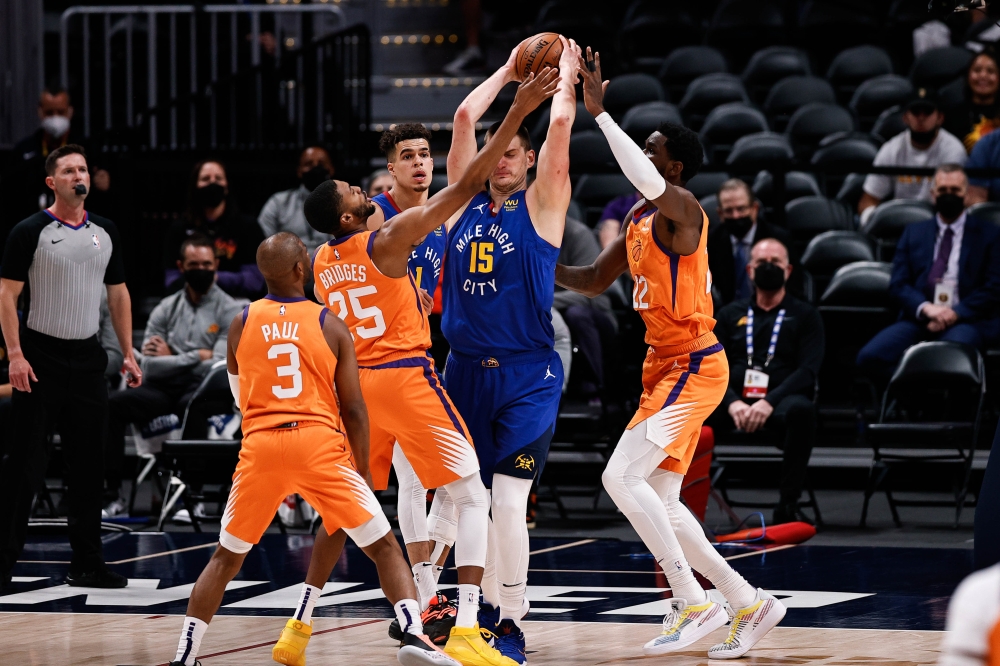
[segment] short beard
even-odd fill
[[[362,220],[366,220],[374,214],[376,210],[376,205],[369,202],[364,203],[366,204],[362,204],[351,213]]]

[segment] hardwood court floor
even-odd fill
[[[24,613],[4,613],[0,615],[0,635],[8,637],[0,663],[25,666],[85,665],[104,666],[161,665],[174,656],[182,617],[175,615]],[[833,666],[858,666],[871,663],[880,666],[915,666],[935,663],[942,632],[922,631],[777,627],[748,657],[734,663],[775,666],[818,664]],[[641,623],[525,622],[531,666],[582,666],[620,664],[669,664],[673,666],[709,665],[705,650],[726,635],[726,627],[681,653],[656,657],[643,657],[640,645],[657,633],[658,625]],[[310,666],[329,664],[385,666],[396,664],[394,644],[386,637],[387,621],[375,619],[316,618],[314,635],[307,653]],[[200,659],[207,666],[271,665],[271,648],[284,621],[276,617],[219,616],[213,620],[203,642]]]

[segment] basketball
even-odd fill
[[[563,48],[559,33],[549,32],[534,35],[523,42],[515,62],[518,78],[522,81],[531,73],[538,74],[547,66],[557,68]]]

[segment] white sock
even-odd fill
[[[174,661],[180,662],[186,666],[194,666],[198,653],[202,639],[208,626],[205,622],[197,618],[187,616],[184,619],[184,623],[180,638],[176,655]]]
[[[668,552],[657,560],[661,568],[665,573],[672,592],[673,597],[685,600],[688,605],[692,606],[701,605],[708,600],[707,594],[695,578],[691,569],[681,549],[677,548]]]
[[[309,625],[311,621],[313,610],[323,590],[304,583],[296,609],[293,617],[304,624]]]
[[[525,594],[526,582],[522,582],[511,585],[505,584],[500,584],[500,619],[510,619],[519,624],[522,614]]]
[[[443,573],[444,568],[443,566],[433,565],[433,577],[436,585],[438,584],[442,573]]]
[[[424,633],[420,616],[420,609],[416,601],[412,599],[403,599],[394,605],[395,614],[404,632],[410,633],[416,635],[420,635]]]
[[[429,562],[421,562],[413,565],[412,569],[414,580],[421,609],[426,609],[429,605],[436,597],[437,590],[433,574],[433,565]]]
[[[475,626],[478,617],[480,588],[476,585],[470,584],[459,584],[458,589],[458,609],[456,621],[456,626],[466,628],[470,628]]]

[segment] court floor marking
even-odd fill
[[[766,548],[761,550],[724,557],[725,560],[729,561],[737,559],[779,551],[794,548],[799,544],[783,544],[785,545],[776,546],[772,548]]]
[[[113,565],[121,564],[150,559],[170,555],[218,546],[219,541],[203,544],[157,553],[150,554],[131,558],[108,562],[106,563]]]
[[[535,569],[529,568],[528,572],[565,573],[617,574],[628,574],[663,575],[662,570],[646,571],[624,570],[592,570],[570,569]],[[726,561],[793,548],[799,544],[786,544],[761,550],[729,556],[724,558]],[[569,546],[579,544],[566,544]],[[587,542],[592,542],[597,540],[590,540]]]
[[[596,542],[598,539],[586,539],[578,541],[533,551],[529,552],[529,555],[534,555],[558,551],[578,546],[585,545]]]

